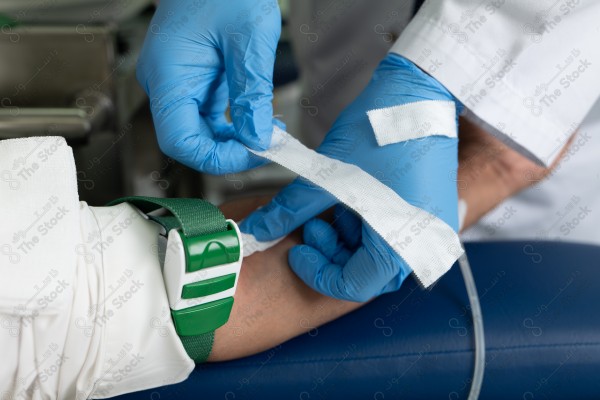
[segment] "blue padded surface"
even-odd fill
[[[468,393],[473,369],[473,343],[470,312],[467,295],[459,268],[456,264],[431,290],[425,291],[410,277],[399,292],[384,295],[357,311],[294,339],[270,351],[236,361],[198,366],[187,381],[180,384],[119,397],[125,399],[383,399],[409,398],[414,399],[465,399]],[[600,398],[600,248],[586,245],[534,242],[504,242],[500,243],[473,243],[466,246],[481,300],[486,334],[487,362],[481,398],[486,399],[596,399]]]

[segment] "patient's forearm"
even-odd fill
[[[459,166],[457,180],[459,197],[467,203],[467,213],[464,221],[463,230],[476,222],[484,215],[506,199],[516,194],[520,191],[542,180],[555,167],[570,144],[570,140],[564,147],[554,164],[549,167],[540,166],[519,153],[471,122],[461,119],[460,127]]]
[[[301,281],[288,266],[287,256],[289,248],[301,242],[299,235],[290,235],[277,245],[264,252],[258,252],[244,259],[231,315],[229,321],[215,332],[215,341],[208,361],[222,361],[250,355],[267,349],[343,315],[359,307],[362,304],[333,299],[315,292]],[[256,200],[240,201],[222,207],[224,214],[229,218],[239,220],[268,199],[261,201]]]

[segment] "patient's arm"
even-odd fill
[[[460,122],[459,145],[458,192],[460,198],[466,201],[468,207],[464,222],[463,229],[467,228],[506,199],[544,179],[558,165],[572,141],[574,136],[567,142],[552,165],[548,167],[540,166],[491,135],[480,127],[462,117]]]
[[[273,347],[289,339],[339,317],[361,306],[361,304],[333,299],[317,293],[297,278],[288,265],[287,258],[288,249],[294,245],[300,243],[300,236],[296,233],[264,252],[258,252],[244,259],[231,316],[228,322],[215,332],[214,346],[208,361],[220,361],[242,357]],[[471,123],[461,121],[458,180],[459,194],[469,204],[464,227],[469,226],[508,197],[542,179],[556,164],[549,168],[540,167]],[[243,200],[224,205],[222,209],[226,216],[235,220],[240,220],[260,205],[267,203],[268,198]]]
[[[220,361],[242,357],[273,347],[289,339],[339,317],[361,306],[359,303],[338,300],[319,294],[304,284],[288,266],[287,257],[288,249],[294,245],[300,243],[300,235],[292,234],[275,246],[263,252],[258,252],[244,259],[238,283],[233,307],[229,321],[215,332],[214,345],[208,361]],[[260,205],[267,203],[268,198],[243,200],[224,205],[222,209],[226,217],[236,220],[240,220]]]

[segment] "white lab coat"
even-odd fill
[[[579,128],[573,142],[559,163],[547,178],[515,196],[506,200],[485,216],[475,225],[463,233],[463,239],[468,241],[489,240],[528,240],[540,240],[563,241],[600,245],[600,160],[600,99],[594,106]]]
[[[63,138],[48,137],[0,141],[0,222],[0,386],[0,397],[13,399],[68,399],[103,398],[179,382],[185,379],[194,368],[194,363],[187,355],[173,325],[157,252],[159,225],[146,219],[129,204],[95,208],[78,201],[75,167],[72,152]]]
[[[551,0],[529,1],[505,0],[483,1],[456,0],[430,1],[425,3],[390,50],[410,59],[445,85],[467,108],[471,115],[519,150],[547,166],[553,161],[565,143],[582,121],[600,94],[600,2],[592,0]]]

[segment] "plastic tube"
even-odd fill
[[[458,260],[468,294],[472,315],[474,329],[475,347],[475,364],[470,392],[468,398],[470,400],[474,400],[478,399],[482,386],[485,367],[485,340],[482,314],[478,295],[466,251]]]

